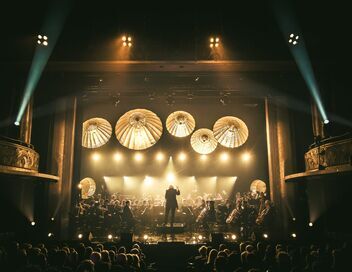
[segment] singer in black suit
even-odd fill
[[[166,225],[168,220],[168,216],[171,211],[171,219],[170,223],[171,227],[173,226],[175,214],[176,209],[178,209],[178,205],[176,197],[178,195],[180,195],[180,191],[177,186],[176,189],[172,186],[174,185],[170,185],[169,187],[170,188],[166,190],[165,197],[166,202],[165,207],[165,217],[164,224]]]

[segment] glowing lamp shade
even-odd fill
[[[204,155],[212,153],[216,148],[217,146],[217,141],[214,136],[212,131],[208,129],[204,128],[200,129],[199,129],[192,134],[191,139],[191,145],[194,150],[198,153]]]
[[[265,193],[266,191],[266,183],[264,181],[257,179],[253,181],[252,182],[250,186],[250,191],[254,191],[260,193]]]
[[[240,146],[244,144],[248,138],[249,133],[246,125],[241,119],[231,116],[225,116],[216,121],[213,128],[214,137],[222,146],[230,148],[235,148]]]
[[[91,118],[83,123],[82,142],[82,146],[88,148],[96,148],[101,146],[107,143],[109,140],[111,136],[112,132],[112,128],[109,122],[106,120],[102,118]]]
[[[136,109],[127,112],[119,119],[115,127],[115,133],[118,140],[122,145],[132,150],[143,150],[148,148],[154,145],[160,138],[162,134],[163,128],[162,123],[160,119],[156,114],[151,111],[144,109]]]
[[[168,117],[166,121],[166,127],[169,133],[174,136],[177,137],[185,137],[191,134],[195,128],[195,121],[192,115],[187,112],[183,111],[177,111],[172,113],[168,116]]]
[[[81,198],[83,199],[87,199],[92,196],[93,196],[96,190],[96,184],[94,180],[91,178],[87,177],[83,179],[82,179],[79,184],[81,189]]]

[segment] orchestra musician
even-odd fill
[[[129,228],[133,227],[134,223],[134,216],[131,209],[130,205],[130,201],[128,200],[124,202],[126,203],[125,204],[123,208],[122,215],[122,224],[123,222],[125,226]]]
[[[175,216],[175,212],[177,208],[178,210],[178,205],[176,197],[178,195],[180,195],[180,191],[178,187],[175,189],[173,185],[170,185],[168,189],[166,190],[165,195],[165,214],[164,225],[166,225],[168,220],[169,214],[170,213],[171,213],[171,217],[170,224],[172,228],[173,226]]]

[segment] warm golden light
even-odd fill
[[[118,152],[116,153],[115,153],[113,157],[115,161],[121,161],[122,159],[122,154]]]
[[[143,159],[143,155],[140,153],[136,153],[134,156],[135,161],[137,162],[141,162]]]
[[[174,181],[175,181],[175,174],[170,172],[169,172],[166,177],[167,181],[170,183]]]
[[[212,42],[210,45],[210,48],[213,48],[214,44]]]
[[[313,226],[313,223],[311,222],[310,221],[308,225],[311,227]]]
[[[162,152],[158,152],[156,155],[156,157],[155,157],[158,162],[164,161],[165,157],[163,153]]]
[[[130,42],[128,42],[128,47],[131,47],[132,45],[132,43]]]
[[[251,157],[250,153],[246,152],[242,154],[242,159],[244,162],[248,162],[251,158]]]
[[[36,223],[33,221],[31,223],[32,226],[35,226]]]
[[[147,240],[149,237],[146,233],[143,237],[144,240]]]
[[[234,233],[232,236],[231,234],[231,239],[234,240],[236,240],[237,237]]]
[[[100,154],[98,153],[93,153],[92,156],[92,160],[96,162],[100,160],[101,158]]]
[[[294,238],[296,238],[298,236],[294,233],[293,233],[290,235]]]
[[[207,161],[208,158],[207,155],[201,155],[200,158],[200,160],[204,162]]]
[[[215,43],[215,47],[218,47],[219,45],[219,43]]]
[[[220,41],[218,37],[215,39],[215,42],[219,43],[218,42]]]
[[[82,239],[83,237],[83,235],[82,234],[78,234],[78,239]]]
[[[266,240],[268,238],[268,234],[264,233],[263,236]]]
[[[123,42],[123,46],[126,47],[127,46],[127,42]]]
[[[123,40],[124,42],[127,40],[126,36],[123,36],[122,38],[122,42]]]
[[[214,42],[214,38],[210,38],[210,42],[213,43]]]
[[[179,160],[181,161],[185,161],[187,158],[186,154],[183,152],[181,152],[178,157]]]
[[[199,240],[202,240],[203,238],[202,234],[201,236],[200,234],[198,237]]]
[[[145,176],[145,177],[144,181],[146,185],[151,185],[152,183],[152,178],[148,176]]]
[[[113,235],[109,234],[108,237],[108,238],[110,241],[113,237]]]
[[[227,162],[229,160],[229,156],[227,152],[223,152],[220,156],[220,160],[223,162]]]

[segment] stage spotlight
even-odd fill
[[[204,154],[200,156],[200,160],[204,162],[207,161],[208,158],[206,154],[205,156]]]
[[[146,240],[150,237],[146,234],[144,234],[143,237],[144,240]]]
[[[242,154],[242,159],[244,162],[248,162],[250,160],[251,156],[248,152],[246,152]]]
[[[45,35],[40,35],[40,33],[37,37],[37,43],[40,45],[47,46],[48,44],[48,37]]]
[[[232,234],[231,237],[232,240],[236,240],[237,236],[234,234]]]
[[[52,237],[53,235],[54,234],[50,232],[49,234],[48,232],[48,237]]]
[[[178,155],[178,159],[182,162],[186,160],[187,158],[186,154],[183,152],[182,152]]]
[[[141,162],[143,159],[143,155],[141,153],[137,152],[134,156],[134,160],[137,162]]]
[[[299,36],[294,34],[295,33],[291,33],[289,36],[288,42],[291,44],[295,45],[298,44]]]
[[[173,182],[174,180],[175,182],[175,174],[170,172],[170,173],[167,174],[166,178],[169,183]]]
[[[267,235],[269,234],[264,233],[263,236],[266,240],[269,236]]]
[[[78,236],[78,239],[82,239],[83,238],[83,234],[79,233],[81,234],[78,234],[77,238]]]
[[[52,216],[51,221],[54,221],[54,217],[53,218]]]
[[[33,221],[29,224],[31,224],[31,226],[35,226],[36,225],[35,221]]]
[[[313,225],[312,221],[311,223],[310,221],[308,225],[310,226],[308,227],[310,227],[314,226]]]
[[[296,221],[296,218],[294,217],[291,219],[294,221]]]
[[[121,161],[122,159],[122,154],[118,152],[116,153],[115,153],[113,157],[115,161]]]
[[[324,121],[324,124],[328,124],[329,122],[328,118],[327,120],[326,118]]]
[[[144,181],[146,185],[151,185],[152,183],[152,178],[148,176],[145,176],[145,177]]]
[[[126,46],[131,47],[132,45],[132,37],[130,36],[125,36],[125,34],[122,38],[123,46],[126,47]]]
[[[165,157],[163,153],[162,152],[158,152],[156,155],[156,157],[155,157],[158,162],[164,161]]]
[[[20,122],[16,121],[14,123],[15,126],[19,126],[20,124]]]
[[[109,234],[108,237],[109,240],[112,240],[113,236],[112,234]]]
[[[220,38],[218,37],[211,37],[209,41],[210,41],[210,45],[209,43],[210,48],[214,48],[215,46],[215,48],[219,47],[220,42]]]
[[[292,233],[291,236],[292,238],[296,238],[297,237],[296,233]]]
[[[96,162],[100,160],[101,158],[100,154],[96,153],[93,153],[92,156],[92,160]]]
[[[229,160],[229,156],[227,152],[223,152],[222,154],[221,152],[220,159],[222,162],[227,162]]]
[[[198,237],[199,240],[202,240],[203,238],[202,234],[201,236],[200,234]]]

